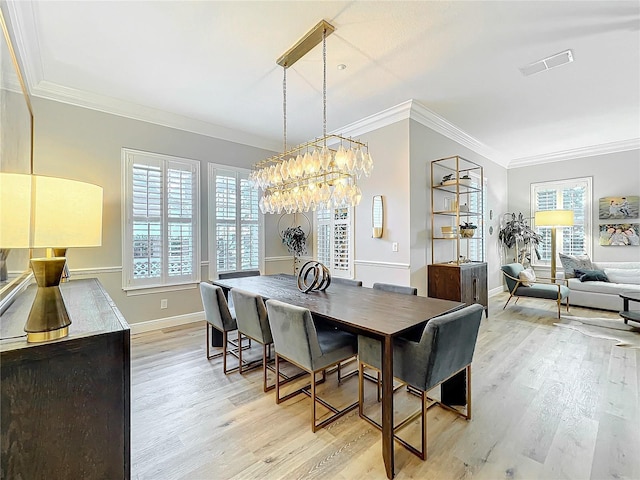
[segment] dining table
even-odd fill
[[[298,287],[296,275],[276,274],[259,276],[213,280],[212,283],[221,287],[227,295],[231,289],[238,288],[262,296],[264,300],[274,299],[308,309],[317,321],[324,321],[345,331],[378,339],[382,346],[382,455],[388,479],[394,478],[393,385],[393,352],[394,338],[407,333],[427,323],[430,319],[463,307],[464,303],[421,296],[407,295],[364,287],[332,283],[326,290],[303,293]],[[442,385],[441,402],[451,405],[464,405],[466,401],[466,379],[465,370]]]

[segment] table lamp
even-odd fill
[[[554,284],[556,280],[556,227],[573,226],[574,224],[574,212],[571,210],[547,210],[535,212],[535,223],[536,227],[551,226],[551,279]]]
[[[54,248],[101,246],[102,233],[102,203],[103,191],[101,187],[83,182],[60,178],[26,174],[0,173],[0,248],[47,248],[49,253]],[[38,288],[25,328],[28,342],[40,342],[62,338],[68,335],[68,328],[71,323],[59,287],[60,280],[66,264],[66,258],[48,256],[44,258],[31,258],[30,263]]]

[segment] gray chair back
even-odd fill
[[[417,288],[415,287],[397,285],[385,283],[373,283],[373,289],[387,291],[392,292],[409,295],[417,295]]]
[[[361,287],[362,285],[362,281],[351,279],[336,277],[332,277],[331,279],[331,283],[346,285]]]
[[[224,331],[231,331],[237,328],[236,322],[229,308],[222,288],[206,282],[200,282],[200,289],[205,315],[207,321],[219,330]]]
[[[518,263],[512,263],[501,266],[501,270],[508,275],[515,278],[519,278],[519,273],[524,270],[523,264]],[[509,292],[513,292],[517,282],[509,277],[503,275],[505,279]]]
[[[269,324],[266,308],[262,296],[241,289],[233,288],[231,292],[235,309],[238,330],[242,333],[265,345],[273,342],[271,331]]]
[[[393,349],[401,350],[406,349],[405,354],[398,356],[402,363],[398,367],[398,377],[410,384],[426,392],[468,365],[471,364],[474,352],[483,309],[478,303],[461,309],[432,319],[428,322],[418,343],[400,339]],[[396,357],[394,354],[394,368]]]
[[[292,305],[272,299],[266,302],[276,353],[298,364],[302,367],[311,371],[314,370],[314,359],[319,358],[322,354],[312,316],[308,309]]]
[[[261,274],[259,270],[249,270],[245,271],[227,272],[218,274],[218,279],[225,279],[245,277],[256,276],[260,276]]]

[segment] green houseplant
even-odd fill
[[[460,233],[462,237],[466,238],[470,238],[474,235],[477,228],[477,225],[476,225],[471,222],[463,222],[463,223],[459,225],[460,229]]]
[[[294,255],[294,257],[299,257],[306,253],[307,249],[306,245],[307,237],[301,226],[287,227],[282,233],[282,243],[287,247],[288,251]]]
[[[531,228],[521,212],[516,217],[516,213],[507,213],[502,216],[500,223],[500,229],[498,233],[498,238],[503,248],[504,259],[506,259],[509,250],[514,249],[515,256],[514,260],[524,265],[530,262],[530,249],[533,248],[537,258],[541,259],[538,249],[538,245],[544,239]]]

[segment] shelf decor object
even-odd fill
[[[25,327],[28,342],[40,342],[62,338],[68,335],[68,328],[71,323],[59,286],[65,268],[66,258],[51,256],[52,249],[57,248],[101,246],[102,233],[102,205],[103,191],[101,187],[83,182],[60,178],[26,174],[0,173],[0,190],[2,198],[0,217],[2,228],[0,243],[16,248],[47,248],[47,257],[30,259],[30,264],[38,286]]]
[[[574,212],[571,210],[547,210],[543,211],[535,211],[535,223],[536,227],[551,227],[551,279],[552,283],[555,283],[556,277],[556,231],[557,227],[572,226],[574,225]]]
[[[358,205],[363,195],[356,181],[363,175],[368,177],[373,167],[373,162],[366,143],[337,135],[327,135],[326,120],[326,72],[327,68],[326,51],[326,37],[336,29],[323,19],[288,51],[279,58],[276,63],[283,67],[283,152],[255,164],[250,175],[250,179],[254,185],[263,191],[259,203],[262,213],[296,213],[323,208]],[[287,69],[311,50],[322,41],[323,77],[323,136],[290,149],[287,146],[286,79]]]

